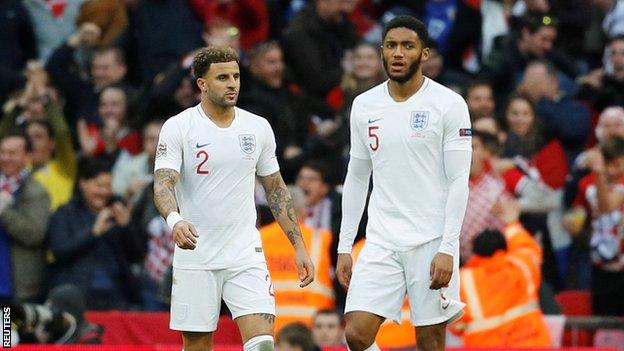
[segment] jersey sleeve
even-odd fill
[[[171,118],[164,123],[159,136],[159,140],[155,157],[155,163],[154,170],[166,168],[172,169],[180,173],[183,155],[183,145],[181,132],[177,119]]]
[[[276,143],[274,133],[271,127],[267,121],[264,121],[264,125],[265,129],[263,139],[262,149],[257,163],[256,172],[257,176],[267,176],[279,171],[279,165],[276,156]]]
[[[446,151],[458,150],[465,151],[471,151],[471,137],[472,133],[470,119],[467,105],[463,100],[458,99],[450,108],[444,116],[443,125],[444,130],[443,139],[443,150]]]
[[[358,116],[359,104],[357,98],[353,103],[350,116],[350,155],[356,158],[364,160],[370,160],[370,154],[365,143],[362,138],[363,134],[361,130],[359,130],[358,123]]]

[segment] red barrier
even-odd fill
[[[182,345],[181,337],[180,333],[169,329],[169,312],[158,313],[148,312],[122,312],[118,311],[102,312],[91,311],[86,313],[86,319],[90,322],[102,325],[104,328],[103,343],[107,345]],[[215,345],[241,345],[241,338],[236,324],[230,317],[221,317],[217,329],[214,336],[214,341]]]

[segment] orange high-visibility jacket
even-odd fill
[[[415,346],[416,344],[415,330],[412,324],[411,325],[409,304],[407,298],[405,298],[401,311],[401,324],[397,324],[393,321],[387,320],[383,322],[377,334],[375,342],[380,348],[405,348]],[[354,262],[355,262],[364,245],[365,240],[360,240],[353,246],[352,255]]]
[[[302,236],[315,268],[315,281],[303,289],[299,287],[300,282],[294,259],[295,252],[286,236],[277,222],[275,222],[259,229],[275,295],[276,305],[275,333],[277,333],[284,325],[294,322],[302,322],[311,327],[313,317],[317,310],[334,308],[335,300],[332,282],[331,261],[330,255],[332,236],[329,231],[311,228],[300,222]]]
[[[552,344],[538,301],[538,291],[541,279],[540,269],[542,258],[541,248],[518,221],[507,225],[503,230],[507,243],[507,251],[499,250],[490,257],[473,256],[460,271],[461,287],[461,300],[467,303],[464,316],[457,322],[451,325],[451,329],[458,334],[463,335],[464,347],[546,347]]]

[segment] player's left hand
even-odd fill
[[[304,287],[308,285],[313,282],[315,274],[314,269],[314,265],[308,253],[305,248],[296,250],[295,256],[295,261],[297,268],[299,278],[301,282],[300,287]]]
[[[431,263],[430,270],[430,278],[431,280],[430,289],[435,290],[448,286],[452,275],[453,269],[453,256],[441,252],[437,252]]]

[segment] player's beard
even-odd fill
[[[227,91],[224,95],[219,95],[209,92],[208,97],[212,104],[221,108],[226,108],[235,106],[237,102],[238,98],[238,93],[236,99],[232,101],[228,101],[226,97]]]
[[[407,82],[412,79],[412,77],[416,74],[419,69],[421,65],[422,57],[422,52],[415,61],[411,63],[407,71],[404,75],[391,75],[388,63],[385,57],[382,57],[383,64],[386,74],[389,78],[391,80],[401,84]]]

